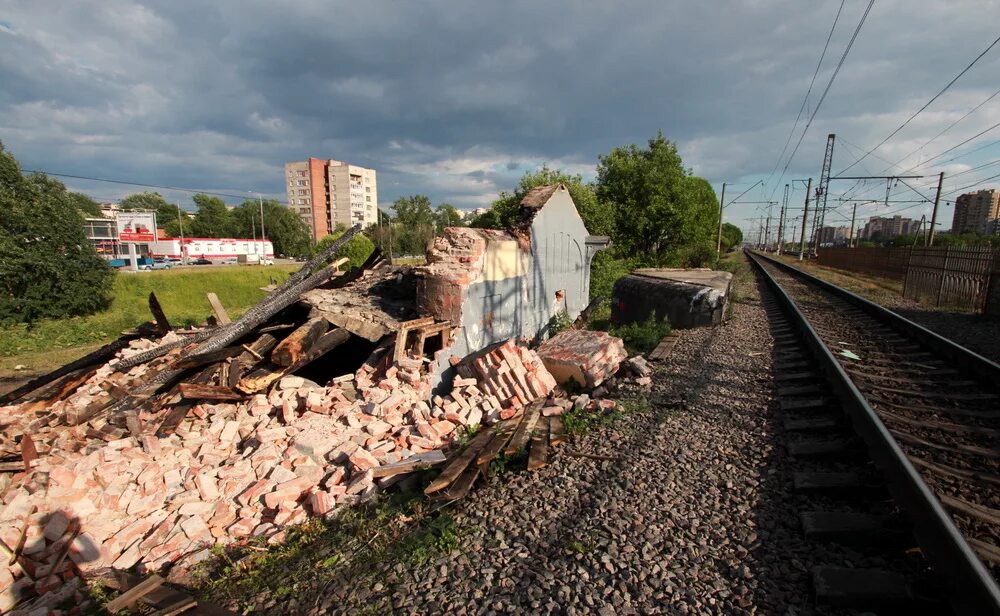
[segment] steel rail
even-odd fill
[[[866,444],[867,451],[886,480],[890,492],[898,505],[909,514],[918,543],[928,560],[949,584],[950,600],[958,613],[1000,615],[1000,587],[966,541],[940,502],[911,463],[874,410],[789,295],[760,262],[764,259],[780,268],[847,299],[852,302],[907,332],[919,331],[936,341],[926,345],[940,354],[963,358],[963,363],[979,360],[987,363],[976,374],[1000,374],[1000,366],[947,340],[884,308],[781,262],[747,251],[748,255],[797,326],[837,399],[857,432]]]

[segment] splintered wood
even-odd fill
[[[562,417],[544,417],[540,415],[541,401],[528,407],[524,413],[510,420],[502,421],[491,428],[484,428],[456,455],[449,462],[425,490],[425,494],[432,495],[441,500],[457,500],[465,497],[478,478],[488,472],[490,463],[501,455],[514,456],[527,449],[528,453],[527,470],[532,471],[540,469],[548,464],[552,447],[565,442]]]

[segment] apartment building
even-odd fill
[[[339,225],[349,227],[360,222],[365,227],[377,223],[378,207],[376,171],[337,160],[310,158],[305,161],[290,162],[285,164],[285,176],[288,198],[288,207],[298,214],[310,229],[314,239],[318,241],[330,233]]]
[[[994,189],[989,189],[961,195],[956,200],[952,228],[952,233],[965,233],[969,232],[988,233],[996,226],[991,222],[1000,219],[1000,190]]]
[[[891,217],[892,218],[875,216],[870,218],[861,231],[861,237],[864,239],[879,239],[883,240],[892,239],[904,235],[911,235],[917,233],[921,223],[910,218],[904,218],[898,215]]]
[[[819,231],[820,244],[826,246],[846,244],[850,232],[850,228],[846,226],[840,226],[836,227],[830,226],[824,226]]]

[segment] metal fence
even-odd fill
[[[856,248],[821,248],[818,253],[818,261],[820,265],[852,271],[877,275],[898,280],[905,280],[911,248],[888,248],[858,247]]]
[[[911,253],[903,288],[904,297],[918,301],[925,301],[937,306],[951,306],[979,313],[984,310],[991,273],[998,271],[997,265],[999,252],[987,247],[956,248],[947,247],[943,248],[914,248]]]
[[[836,248],[820,249],[818,257],[819,264],[835,268],[877,275],[903,281],[903,297],[937,306],[948,306],[974,312],[984,312],[991,278],[1000,279],[1000,251],[989,247],[916,247],[912,248]]]

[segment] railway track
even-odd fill
[[[904,513],[913,536],[934,572],[944,580],[944,596],[958,613],[1000,614],[1000,593],[996,581],[1000,573],[1000,446],[1000,366],[995,364],[875,304],[766,256],[749,254],[775,299],[770,309],[777,352],[788,356],[774,365],[777,390],[785,416],[786,430],[811,434],[788,447],[803,457],[847,455],[859,444],[876,475],[848,471],[801,473],[796,483],[835,489],[856,495],[884,481],[895,507]],[[802,521],[807,533],[851,529],[876,542],[887,516],[841,511],[835,514],[806,512]],[[827,570],[832,584],[858,584]]]

